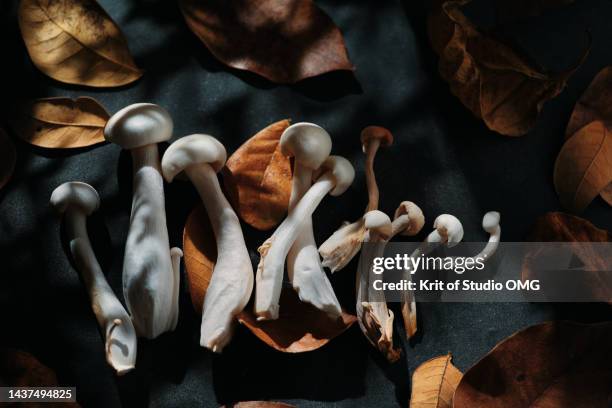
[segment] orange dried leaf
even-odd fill
[[[21,139],[29,143],[44,148],[80,148],[105,142],[103,131],[109,115],[106,111],[95,99],[87,97],[80,97],[74,100],[69,98],[49,98],[36,100],[25,106],[14,123],[15,131]]]
[[[204,297],[210,281],[217,255],[214,235],[204,206],[200,202],[192,211],[188,217],[184,228],[183,239],[183,246],[185,269],[189,291],[194,309],[199,313],[202,312]]]
[[[97,87],[109,87],[125,85],[134,81],[142,76],[142,72],[135,64],[130,53],[125,39],[119,28],[99,4],[94,0],[66,0],[62,1],[42,0],[21,0],[19,6],[18,17],[21,33],[32,61],[42,72],[52,78],[62,82]]]
[[[591,325],[569,322],[549,322],[533,326],[516,333],[501,342],[490,352],[465,373],[456,390],[453,399],[453,408],[486,408],[547,407],[607,407],[610,401],[610,384],[612,384],[612,354],[609,349],[612,342],[612,322]]]
[[[410,408],[424,408],[428,407],[447,408],[452,408],[452,398],[456,388],[461,380],[462,374],[451,362],[452,356],[450,354],[443,356],[439,356],[422,363],[415,371],[412,377],[412,390],[410,402]]]
[[[470,0],[440,2],[441,6],[434,8],[429,18],[428,25],[429,35],[434,49],[439,55],[439,72],[443,79],[448,82],[452,93],[477,117],[483,120],[488,128],[501,134],[509,136],[521,136],[528,132],[535,122],[544,103],[560,93],[577,67],[557,74],[549,73],[529,62],[527,58],[510,46],[483,33],[464,15],[460,8]]]
[[[210,1],[180,0],[179,3],[187,24],[218,60],[231,67],[256,73],[276,83],[293,83],[331,71],[344,70],[353,70],[341,32],[329,17],[310,0],[214,0]]]
[[[292,178],[290,160],[281,153],[279,145],[280,136],[290,124],[289,120],[282,120],[271,125],[262,130],[248,140],[229,158],[223,171],[223,179],[228,198],[236,212],[246,223],[260,230],[269,230],[278,224],[283,218],[287,211],[291,189],[291,182]]]
[[[3,129],[0,128],[0,188],[4,187],[10,179],[13,173],[15,167],[16,161],[16,151],[14,146],[11,140],[8,136]]]
[[[307,352],[320,348],[345,331],[356,321],[356,317],[347,313],[343,312],[340,318],[336,319],[331,318],[323,312],[311,305],[300,301],[296,293],[292,289],[284,288],[281,294],[278,320],[259,321],[250,309],[246,309],[238,315],[238,320],[250,330],[257,337],[271,347],[282,352],[293,353]]]

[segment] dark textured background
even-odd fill
[[[427,215],[427,231],[436,215],[448,211],[463,220],[466,242],[486,239],[480,228],[482,214],[494,208],[502,213],[502,238],[506,241],[521,241],[538,215],[560,208],[552,183],[553,162],[562,144],[565,125],[576,100],[599,70],[612,62],[612,37],[609,30],[612,2],[603,0],[580,0],[570,7],[503,28],[504,33],[522,45],[535,60],[554,71],[573,65],[586,46],[588,29],[593,39],[591,54],[560,96],[547,104],[535,128],[524,138],[506,138],[490,132],[453,97],[437,75],[436,60],[429,47],[425,29],[425,8],[421,1],[317,1],[343,31],[356,75],[330,74],[292,86],[276,86],[254,76],[228,69],[216,61],[185,25],[175,1],[101,0],[102,5],[123,30],[138,64],[147,73],[134,85],[114,90],[94,90],[59,84],[34,69],[22,43],[15,17],[15,0],[0,3],[2,113],[8,112],[20,98],[89,95],[98,99],[111,113],[132,102],[155,102],[167,108],[175,119],[175,138],[201,131],[217,136],[231,152],[258,130],[281,118],[315,122],[328,129],[334,140],[333,152],[349,157],[358,170],[354,185],[342,197],[326,199],[315,215],[317,240],[325,239],[343,220],[361,216],[366,199],[358,134],[365,125],[378,124],[391,128],[397,140],[393,148],[381,152],[376,165],[381,187],[381,208],[390,213],[402,199],[417,201]],[[320,350],[302,355],[285,355],[270,349],[242,327],[224,353],[218,357],[198,347],[199,322],[183,289],[179,329],[154,341],[139,343],[137,371],[117,379],[104,361],[103,345],[88,299],[61,246],[59,224],[48,209],[49,194],[58,184],[76,179],[90,183],[101,193],[102,207],[91,223],[92,238],[111,285],[120,293],[123,245],[128,226],[131,199],[130,158],[113,144],[75,151],[48,151],[17,142],[18,164],[12,181],[0,193],[0,242],[3,259],[0,268],[0,344],[28,350],[56,370],[62,384],[76,386],[79,400],[84,407],[144,406],[163,407],[215,406],[231,400],[260,399],[286,400],[305,407],[339,406],[388,407],[406,405],[410,392],[410,375],[422,361],[452,351],[457,367],[465,371],[501,339],[527,325],[553,318],[570,318],[589,321],[610,318],[609,310],[595,305],[480,304],[419,304],[419,336],[409,343],[398,338],[406,357],[394,365],[387,365],[366,342],[356,326]],[[182,225],[198,198],[191,185],[178,182],[166,187],[170,243],[181,246]],[[598,198],[583,215],[601,227],[612,228],[610,209]],[[354,265],[331,279],[350,308]],[[496,17],[482,0],[469,8],[481,24],[490,25]],[[268,235],[244,228],[252,250]]]

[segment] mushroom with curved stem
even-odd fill
[[[279,300],[281,291],[285,260],[290,249],[303,227],[305,220],[311,217],[317,206],[328,193],[333,196],[337,196],[343,193],[350,185],[354,178],[354,169],[348,160],[339,156],[329,156],[314,175],[315,182],[306,192],[269,239],[264,242],[258,250],[261,256],[256,275],[255,306],[254,311],[259,320],[272,320],[278,318],[279,308]]]
[[[426,238],[423,242],[410,256],[413,259],[433,251],[438,244],[446,244],[449,248],[458,244],[463,238],[464,232],[463,227],[459,219],[452,215],[448,214],[440,214],[434,221],[434,229]],[[408,270],[403,272],[412,274],[416,273],[416,270]]]
[[[319,252],[323,260],[322,265],[329,268],[332,273],[345,267],[361,248],[366,232],[363,223],[363,218],[351,223],[346,223],[331,235],[319,248]],[[374,170],[374,159],[380,146],[390,146],[393,142],[393,137],[390,131],[385,128],[377,126],[368,126],[362,130],[361,137],[362,149],[366,156],[365,165],[365,174],[368,193],[368,204],[365,212],[377,209],[379,201],[379,191]]]
[[[160,169],[160,162],[157,143],[169,140],[172,135],[173,122],[168,112],[155,104],[140,103],[125,107],[110,118],[105,127],[104,134],[107,140],[131,151],[133,166],[133,193],[130,225],[126,242],[123,267],[123,290],[126,303],[138,335],[148,338],[154,338],[167,331],[175,330],[178,319],[178,286],[180,275],[179,262],[172,262],[166,220],[163,180]]]
[[[364,226],[367,231],[358,268],[356,288],[356,312],[360,328],[370,343],[380,351],[388,361],[393,362],[398,361],[401,352],[393,347],[393,323],[394,315],[392,311],[388,309],[384,292],[372,289],[372,270],[373,260],[378,257],[382,257],[388,240],[392,237],[393,229],[391,221],[387,215],[377,210],[371,210],[364,215]]]
[[[425,219],[422,211],[415,203],[408,201],[403,201],[396,210],[394,215],[394,219],[392,223],[393,236],[399,234],[409,236],[413,236],[419,233],[424,225]],[[401,308],[405,331],[407,338],[411,338],[417,332],[416,304],[413,291],[407,290],[403,290],[402,295]],[[411,275],[409,270],[403,270],[401,279],[407,282],[411,280]]]
[[[217,245],[217,258],[203,304],[200,344],[214,352],[221,352],[231,339],[235,325],[235,316],[241,312],[249,301],[253,286],[253,269],[238,217],[224,195],[219,184],[217,173],[224,166],[226,159],[226,151],[223,145],[211,135],[195,134],[178,139],[166,151],[162,160],[162,171],[167,181],[171,182],[178,175],[183,172],[194,184],[203,202],[209,217]]]
[[[310,304],[332,316],[340,316],[341,308],[330,282],[325,273],[321,264],[313,232],[312,217],[308,216],[303,222],[302,228],[290,249],[287,255],[287,270],[289,279],[301,300]],[[331,138],[325,130],[317,125],[310,123],[303,122],[291,125],[282,134],[280,140],[280,147],[283,154],[294,158],[292,188],[289,204],[289,212],[293,209],[312,184],[313,172],[318,169],[331,152]]]
[[[99,207],[99,196],[95,189],[86,183],[78,182],[69,182],[61,185],[53,191],[50,201],[51,206],[63,217],[68,246],[76,268],[80,273],[90,299],[92,308],[105,341],[105,353],[107,362],[115,369],[118,375],[122,375],[133,369],[135,365],[137,348],[137,337],[131,318],[113,292],[106,279],[97,260],[87,233],[86,217]]]
[[[493,255],[494,252],[496,251],[500,241],[501,236],[500,217],[500,213],[496,211],[491,211],[486,213],[483,217],[482,223],[482,227],[486,232],[490,234],[487,244],[483,250],[477,254],[474,258],[481,258],[486,259]]]

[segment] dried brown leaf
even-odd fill
[[[440,408],[448,408],[452,407],[452,398],[456,388],[461,379],[462,374],[451,362],[452,356],[450,354],[443,356],[439,356],[429,360],[420,365],[415,371],[412,378],[412,390],[410,402],[410,408],[427,408],[431,407]]]
[[[430,15],[428,23],[429,36],[433,47],[439,56],[439,72],[443,79],[448,82],[452,93],[477,117],[483,120],[488,128],[506,136],[521,136],[528,132],[535,122],[544,103],[560,93],[577,67],[557,74],[551,74],[534,65],[523,55],[508,45],[481,32],[461,11],[461,6],[467,4],[469,0],[443,2],[441,7],[436,7]]]
[[[41,387],[48,386],[56,386],[58,383],[56,375],[51,369],[44,365],[32,355],[26,352],[12,349],[0,349],[0,383],[10,386],[18,387],[37,386]]]
[[[94,145],[105,141],[103,131],[109,115],[106,111],[95,99],[87,97],[80,97],[74,100],[69,98],[51,98],[35,100],[23,107],[14,123],[15,131],[24,141],[37,146],[47,148],[79,148]]]
[[[0,189],[6,185],[10,179],[13,173],[15,167],[16,161],[16,151],[14,146],[11,140],[3,129],[0,128]]]
[[[587,242],[591,243],[604,242],[612,242],[612,235],[607,231],[596,227],[588,221],[579,217],[559,212],[550,212],[537,219],[527,240],[531,242]],[[584,266],[580,274],[574,272],[569,276],[574,293],[588,294],[590,299],[606,300],[612,304],[612,288],[609,283],[609,271],[612,267],[609,257],[602,257],[602,252],[590,246],[578,245],[572,247],[573,256],[579,260]],[[545,259],[550,256],[549,249],[543,247],[526,254],[522,267],[522,281],[538,280],[544,291],[559,286],[561,279],[568,279],[563,275],[543,273],[541,267],[532,268],[540,263],[539,259]]]
[[[356,317],[343,311],[341,317],[337,319],[332,318],[312,305],[300,301],[298,296],[292,289],[284,288],[280,298],[279,318],[277,320],[259,321],[249,307],[239,314],[238,319],[245,326],[257,337],[271,347],[282,352],[293,353],[307,352],[320,348],[345,331],[356,321]]]
[[[548,322],[533,326],[518,332],[498,344],[483,358],[465,373],[454,394],[453,408],[570,407],[574,408],[607,407],[610,401],[610,384],[612,384],[612,354],[609,349],[612,342],[612,322],[591,325],[569,322]]]
[[[265,401],[243,401],[239,402],[222,406],[221,408],[295,408],[295,406],[288,404],[279,402]]]
[[[573,111],[566,130],[566,139],[570,138],[582,128],[592,122],[598,121],[603,122],[608,130],[612,124],[612,83],[612,66],[608,66],[599,72],[576,104]],[[606,186],[600,193],[602,197],[608,204],[612,205],[612,183]]]
[[[329,17],[310,0],[213,0],[209,1],[187,0],[180,0],[180,6],[188,26],[200,39],[217,59],[231,67],[256,73],[276,83],[293,83],[331,71],[344,70],[353,70],[341,32]]]
[[[239,216],[248,224],[260,230],[269,230],[278,224],[283,218],[287,211],[291,189],[291,182],[292,178],[290,160],[281,153],[279,145],[280,136],[290,124],[289,120],[282,120],[265,128],[252,137],[237,150],[229,158],[223,171],[224,184],[229,200]]]
[[[594,121],[580,129],[566,141],[556,160],[554,171],[554,184],[562,205],[574,212],[582,212],[591,202],[598,195],[612,183],[612,136],[603,122],[599,121]]]
[[[192,211],[188,217],[184,228],[183,239],[183,246],[185,269],[189,291],[194,309],[199,313],[202,312],[204,297],[212,275],[217,256],[215,241],[214,236],[206,210],[201,202]]]
[[[61,82],[98,87],[109,87],[125,85],[134,81],[142,76],[142,72],[135,64],[130,53],[125,39],[119,28],[95,0],[21,0],[18,15],[20,29],[29,54],[34,64],[45,74]]]

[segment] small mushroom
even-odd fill
[[[123,267],[123,290],[126,303],[138,335],[148,338],[154,338],[167,331],[174,330],[178,321],[178,301],[180,272],[179,263],[172,260],[166,221],[163,180],[160,170],[160,162],[157,143],[169,140],[172,135],[173,122],[168,112],[155,104],[140,103],[125,107],[110,118],[104,130],[105,139],[131,151],[133,166],[133,193],[130,225],[126,242]],[[175,249],[174,254],[175,259],[178,254]]]
[[[424,225],[425,219],[422,211],[415,203],[408,201],[403,201],[396,210],[394,215],[394,219],[392,223],[393,231],[393,235],[399,234],[409,236],[413,236],[419,233]],[[411,338],[417,332],[416,304],[413,291],[406,290],[402,292],[401,307],[405,330],[407,338]],[[403,270],[401,279],[407,281],[411,281],[412,277],[409,270]]]
[[[346,223],[329,237],[319,248],[319,252],[323,260],[322,265],[329,268],[333,272],[337,271],[345,267],[360,249],[366,233],[363,223],[364,219],[362,218],[352,223]],[[377,209],[379,201],[379,191],[374,171],[374,158],[380,146],[390,146],[393,142],[393,137],[390,131],[385,128],[377,126],[370,126],[363,129],[361,136],[362,149],[366,156],[365,165],[365,174],[368,193],[368,204],[365,212]]]
[[[231,339],[235,325],[235,318],[244,308],[249,300],[253,286],[253,269],[238,217],[224,195],[220,187],[217,173],[224,166],[226,159],[226,151],[223,145],[211,135],[195,134],[178,139],[166,151],[162,160],[162,172],[169,183],[182,172],[190,179],[199,193],[208,214],[215,237],[217,249],[217,259],[204,301],[202,315],[200,345],[216,352],[221,352]]]
[[[367,231],[358,268],[356,291],[357,300],[356,305],[356,312],[360,328],[370,343],[380,351],[389,362],[396,362],[400,356],[400,351],[393,346],[393,323],[394,315],[392,311],[388,309],[384,292],[373,290],[371,279],[373,275],[371,269],[375,258],[384,256],[385,247],[393,232],[393,226],[388,216],[379,210],[371,210],[364,215],[364,225]]]
[[[340,316],[341,308],[329,280],[326,276],[320,261],[313,233],[312,217],[310,216],[303,220],[303,226],[289,251],[287,255],[287,270],[289,279],[301,300],[311,304],[334,317]],[[311,187],[313,172],[319,168],[330,153],[332,144],[329,134],[322,128],[314,124],[302,122],[289,126],[283,133],[280,140],[280,147],[283,154],[294,158],[292,188],[289,204],[289,212],[293,209],[306,192]]]
[[[99,196],[95,189],[86,183],[78,182],[69,182],[61,185],[54,190],[51,196],[50,204],[59,215],[63,215],[66,236],[68,240],[68,246],[76,268],[80,273],[90,299],[92,308],[105,341],[105,352],[107,361],[116,371],[119,376],[133,369],[135,365],[137,346],[137,337],[131,318],[113,292],[104,275],[93,251],[87,231],[86,222],[86,217],[99,207]]]
[[[486,213],[483,217],[482,224],[483,229],[490,234],[488,242],[484,249],[478,254],[474,257],[477,258],[489,259],[496,251],[500,241],[501,236],[500,217],[500,213],[495,211],[491,211]]]
[[[261,256],[256,275],[255,306],[254,311],[259,320],[272,320],[278,318],[279,308],[279,300],[281,291],[285,260],[290,249],[304,226],[304,221],[310,218],[318,205],[326,194],[337,196],[343,193],[350,185],[354,178],[354,169],[347,159],[337,156],[329,156],[314,175],[315,182],[302,197],[297,204],[268,240],[262,244],[258,250]]]
[[[437,217],[434,222],[434,231],[431,232],[427,238],[427,242],[432,243],[440,243],[447,244],[448,247],[452,247],[458,244],[463,238],[464,232],[462,224],[455,216],[448,214],[442,214]]]

